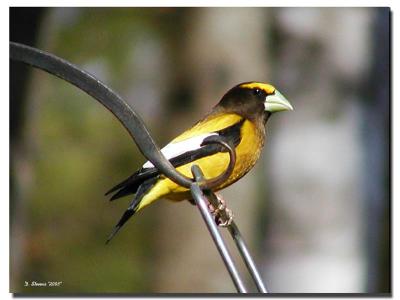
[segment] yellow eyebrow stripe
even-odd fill
[[[275,89],[275,87],[269,84],[257,82],[252,82],[250,83],[246,83],[239,86],[242,88],[247,88],[251,89],[258,88],[265,91],[267,94],[271,94],[274,93]]]

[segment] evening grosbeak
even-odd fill
[[[230,161],[230,155],[217,144],[203,144],[209,137],[217,135],[235,147],[236,155],[236,162],[232,173],[226,181],[213,190],[216,191],[225,188],[238,180],[251,170],[259,158],[265,139],[266,133],[265,126],[272,113],[282,111],[293,110],[292,106],[279,91],[269,84],[258,82],[245,82],[237,85],[228,91],[211,111],[193,126],[174,139],[161,150],[164,155],[178,171],[188,177],[192,177],[191,168],[193,164],[197,164],[202,171],[206,180],[216,177],[225,171]],[[190,191],[167,178],[158,171],[151,162],[147,161],[141,168],[128,178],[108,191],[106,195],[115,192],[110,201],[131,194],[135,194],[134,198],[116,226],[107,241],[108,243],[133,214],[155,201],[161,198],[177,201],[191,198]]]

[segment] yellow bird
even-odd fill
[[[207,180],[216,177],[226,170],[230,160],[229,154],[216,144],[202,145],[208,138],[216,135],[222,137],[234,145],[236,153],[236,163],[233,171],[228,179],[213,191],[217,191],[232,184],[248,173],[258,160],[264,144],[266,132],[265,126],[271,114],[275,112],[293,110],[292,106],[284,96],[270,84],[258,82],[245,82],[237,85],[228,91],[211,111],[193,126],[174,139],[161,150],[166,157],[179,172],[192,178],[191,168],[193,164],[198,164]],[[176,201],[191,199],[190,191],[186,188],[178,185],[158,172],[152,163],[148,161],[141,168],[128,178],[108,191],[106,195],[115,192],[110,201],[131,194],[135,194],[135,196],[108,239],[107,244],[132,215],[160,198]]]

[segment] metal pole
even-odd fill
[[[197,182],[194,182],[191,187],[191,193],[194,199],[209,230],[220,254],[222,258],[236,288],[238,292],[243,293],[247,293],[246,289],[241,278],[237,269],[220,233],[216,224],[208,208],[207,201],[203,194],[203,193]],[[196,164],[192,168],[192,172],[197,181],[202,181],[202,173],[200,169]]]
[[[252,257],[242,236],[237,226],[233,220],[232,220],[231,224],[227,226],[230,233],[247,268],[256,286],[258,291],[262,293],[268,293]],[[218,207],[219,201],[216,195],[212,191],[208,190],[204,191],[210,202],[214,207]],[[228,220],[229,217],[226,213],[226,211],[221,211],[219,215],[222,219],[224,221]]]
[[[268,293],[266,288],[255,264],[244,240],[236,224],[233,222],[227,227],[230,233],[235,242],[241,256],[244,261],[249,272],[253,280],[256,285],[259,292],[264,293]]]

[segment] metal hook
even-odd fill
[[[204,189],[209,189],[211,190],[220,186],[227,180],[232,173],[233,172],[236,161],[236,152],[231,144],[219,136],[210,136],[204,143],[203,141],[203,145],[216,143],[221,145],[222,146],[228,151],[230,158],[229,164],[225,171],[223,173],[216,177],[208,180],[203,181],[201,184],[201,188]]]
[[[132,137],[142,154],[162,173],[178,184],[190,189],[213,238],[230,273],[233,281],[239,292],[247,292],[226,246],[208,209],[204,193],[212,201],[215,196],[211,190],[219,186],[228,179],[234,168],[236,160],[236,154],[234,148],[220,137],[213,138],[203,144],[217,143],[223,146],[228,152],[230,156],[230,161],[226,170],[215,178],[204,180],[201,171],[195,164],[192,169],[195,180],[185,176],[177,171],[161,152],[159,148],[155,143],[141,119],[123,99],[106,85],[92,75],[67,61],[44,51],[18,43],[10,42],[10,58],[43,70],[60,78],[76,86],[97,100],[116,116]],[[233,221],[228,228],[260,292],[266,292],[260,276],[235,223]]]
[[[142,120],[120,96],[106,85],[92,75],[69,62],[50,53],[25,45],[13,42],[10,42],[10,58],[17,61],[23,62],[37,68],[41,69],[66,81],[74,85],[88,94],[105,106],[122,124],[127,130],[137,145],[142,154],[156,167],[164,174],[172,180],[182,186],[189,188],[192,182],[192,179],[180,174],[164,156],[149,133]]]

